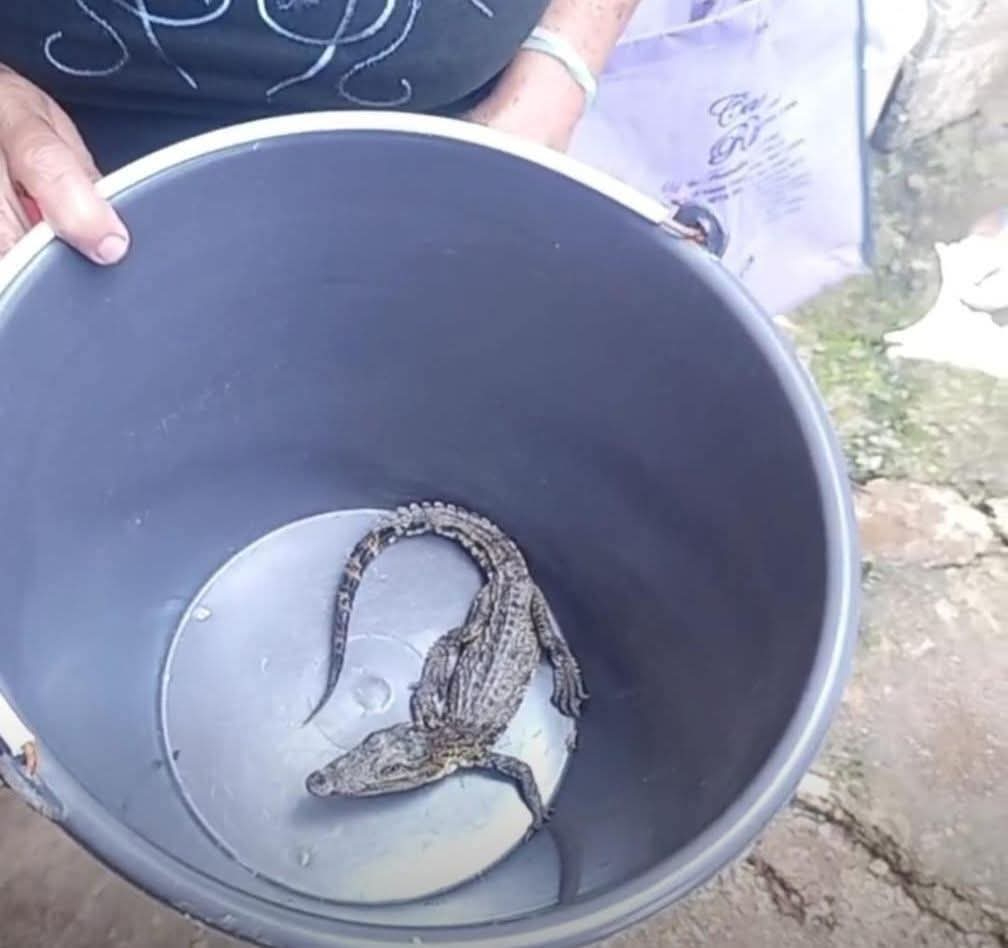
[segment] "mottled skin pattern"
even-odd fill
[[[458,542],[476,561],[486,579],[462,625],[444,634],[430,649],[411,700],[411,720],[371,734],[356,747],[308,776],[305,787],[315,796],[369,796],[415,788],[436,781],[462,768],[486,768],[515,780],[533,817],[533,829],[542,825],[547,815],[531,769],[520,759],[497,753],[492,749],[516,713],[543,652],[552,665],[554,676],[553,704],[563,713],[576,719],[587,696],[578,664],[562,636],[551,622],[544,597],[532,579],[518,545],[486,518],[454,506],[438,503],[420,503],[401,508],[359,542],[349,559],[338,597],[331,668],[327,688],[316,710],[329,698],[340,671],[349,612],[363,569],[382,549],[404,537],[432,533]]]

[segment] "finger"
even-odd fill
[[[32,225],[29,212],[23,201],[23,194],[20,194],[17,187],[14,183],[5,162],[2,154],[0,154],[0,201],[7,202],[11,212],[26,229],[30,229]]]
[[[92,155],[79,133],[75,124],[63,110],[54,102],[50,100],[48,104],[48,118],[54,130],[78,158],[92,180],[96,181],[102,176],[95,163]]]
[[[25,233],[27,229],[17,213],[14,200],[4,197],[0,197],[0,258],[9,252]]]
[[[90,152],[80,135],[75,124],[61,107],[49,97],[38,94],[38,90],[32,90],[39,101],[29,107],[34,110],[43,112],[46,119],[55,131],[74,152],[95,181],[101,177]],[[17,102],[14,108],[0,109],[0,129],[11,122],[19,109],[23,112],[28,110],[23,103],[9,96],[9,100]],[[9,86],[13,77],[14,91],[20,91],[23,97],[26,84],[0,63],[0,81],[6,78]],[[3,98],[2,91],[0,88],[0,98]]]
[[[3,147],[11,177],[22,186],[37,203],[44,217],[58,235],[95,262],[103,265],[118,262],[128,250],[128,236],[124,226],[109,204],[98,195],[90,175],[90,170],[44,118],[34,113],[25,113],[6,125]]]
[[[36,202],[20,188],[17,191],[17,196],[27,218],[29,226],[33,226],[42,220],[42,215]]]
[[[29,222],[22,206],[8,177],[4,163],[0,159],[0,257],[6,254],[14,245],[29,229]]]

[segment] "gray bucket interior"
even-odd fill
[[[608,198],[542,168],[487,149],[410,135],[318,133],[208,155],[130,188],[116,200],[135,238],[126,264],[103,272],[52,244],[0,297],[0,683],[41,741],[44,777],[66,806],[67,825],[130,877],[212,922],[286,944],[387,944],[452,937],[474,943],[508,919],[524,929],[618,905],[641,882],[674,871],[701,834],[773,778],[764,768],[822,679],[821,656],[850,634],[829,603],[845,596],[843,530],[827,512],[844,506],[828,489],[835,459],[808,433],[821,424],[758,323],[763,318],[716,264]],[[224,852],[191,814],[166,758],[159,707],[159,678],[175,630],[198,590],[231,555],[285,524],[328,511],[385,508],[418,497],[456,501],[487,513],[517,539],[585,671],[592,695],[548,828],[476,881],[431,900],[389,906],[332,902],[254,875]],[[725,861],[714,855],[690,869],[694,885]],[[233,669],[222,667],[217,682],[226,696]]]

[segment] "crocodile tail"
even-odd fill
[[[320,698],[304,722],[309,723],[330,699],[341,674],[347,641],[349,623],[355,597],[365,570],[378,556],[381,552],[403,537],[418,535],[431,529],[429,523],[419,510],[403,508],[371,530],[356,544],[346,560],[336,595],[330,635],[330,658],[325,688]]]

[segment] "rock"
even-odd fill
[[[829,746],[817,761],[816,770],[829,776],[833,804],[866,825],[881,828],[867,860],[882,857],[892,867],[909,866],[922,882],[941,880],[946,888],[917,889],[934,903],[951,896],[959,911],[968,907],[954,893],[972,893],[982,885],[993,894],[982,899],[997,906],[998,917],[1008,926],[1008,849],[1004,845],[1005,788],[1008,784],[1008,638],[1004,634],[1004,616],[1008,615],[1008,557],[991,554],[962,569],[940,570],[920,566],[882,564],[864,604],[863,646],[840,713],[831,730]],[[958,610],[957,620],[948,624],[924,612],[943,600]],[[878,944],[917,944],[908,940],[886,938]],[[871,876],[888,885],[895,877]],[[966,926],[986,932],[986,923]]]
[[[997,498],[988,500],[987,505],[990,510],[994,521],[995,527],[1004,539],[1008,539],[1008,497],[1003,498]]]
[[[880,859],[873,859],[868,866],[869,872],[880,879],[888,875],[889,869],[885,861],[879,858]]]
[[[912,192],[917,193],[921,193],[926,189],[927,183],[926,178],[922,175],[918,173],[912,173],[907,176],[906,181],[907,188]]]
[[[801,781],[799,785],[798,792],[800,796],[808,797],[822,801],[828,801],[830,797],[830,783],[828,779],[815,773],[810,771],[805,776]]]
[[[855,498],[863,552],[867,557],[897,563],[929,566],[948,565],[964,565],[993,550],[997,541],[988,517],[968,503],[962,495],[949,488],[880,478],[868,482]]]
[[[974,0],[928,0],[929,22],[921,40],[904,63],[900,75],[872,137],[875,147],[888,152],[894,151],[976,113],[995,89],[1003,73],[1002,65],[1008,42],[1008,4]]]

